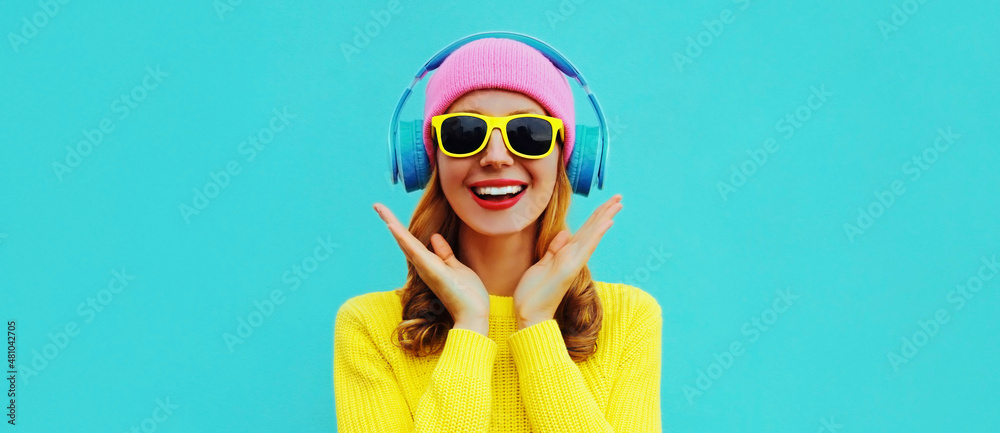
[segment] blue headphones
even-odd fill
[[[410,85],[404,91],[396,107],[391,120],[388,138],[390,170],[393,184],[397,184],[402,177],[407,192],[424,188],[429,179],[431,169],[423,142],[423,119],[399,123],[399,115],[414,86],[430,71],[439,67],[448,55],[464,44],[482,38],[508,38],[527,44],[544,54],[558,69],[571,78],[575,78],[585,91],[596,112],[600,127],[592,127],[577,124],[573,150],[567,168],[567,175],[574,193],[588,196],[594,181],[594,173],[597,172],[598,188],[603,190],[604,176],[609,148],[608,127],[602,110],[595,96],[580,73],[569,60],[545,42],[524,34],[512,32],[484,32],[471,35],[458,40],[438,52],[418,71]]]

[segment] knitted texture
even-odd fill
[[[334,331],[333,378],[338,433],[485,432],[662,432],[660,400],[662,312],[659,303],[645,291],[625,284],[594,282],[604,310],[603,325],[598,337],[596,354],[578,364],[570,358],[556,320],[547,320],[517,331],[512,297],[490,296],[489,337],[463,328],[450,328],[442,353],[418,358],[392,344],[391,332],[401,320],[402,306],[397,291],[372,292],[350,298],[338,310]]]
[[[563,163],[568,165],[575,141],[575,114],[572,90],[565,75],[539,51],[521,42],[504,38],[482,38],[468,43],[453,51],[434,72],[428,81],[425,100],[423,130],[424,146],[432,168],[436,163],[436,149],[431,134],[431,117],[445,113],[454,101],[469,91],[490,88],[503,89],[522,93],[530,97],[544,107],[549,116],[560,118],[564,125]]]

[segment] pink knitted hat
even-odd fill
[[[450,54],[434,72],[427,83],[423,127],[424,145],[432,168],[436,162],[436,148],[431,136],[431,117],[445,112],[454,101],[469,91],[487,88],[503,89],[522,93],[533,99],[546,109],[549,116],[560,118],[564,125],[563,163],[568,164],[573,149],[575,134],[575,117],[573,95],[566,76],[547,58],[539,51],[521,42],[505,38],[481,38],[463,45]]]

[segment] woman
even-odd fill
[[[573,97],[567,79],[543,54],[518,40],[486,38],[467,43],[449,55],[430,79],[426,89],[424,143],[432,167],[431,176],[408,229],[382,203],[373,205],[407,258],[409,273],[404,288],[363,294],[347,300],[337,313],[334,346],[334,383],[338,426],[340,432],[661,432],[660,408],[661,308],[651,295],[633,286],[592,281],[586,262],[622,207],[620,194],[601,205],[575,234],[570,235],[565,219],[572,191],[564,168],[573,149]]]

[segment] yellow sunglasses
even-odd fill
[[[484,149],[494,128],[499,128],[507,148],[515,155],[529,159],[540,159],[549,155],[555,147],[556,139],[564,140],[563,121],[558,118],[528,113],[499,117],[487,116],[474,113],[458,112],[433,116],[431,120],[432,136],[436,141],[441,152],[449,156],[458,158],[472,156]]]

